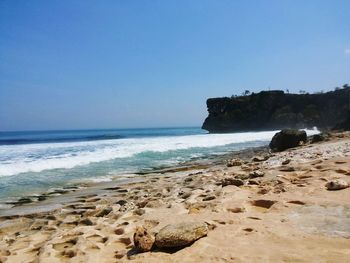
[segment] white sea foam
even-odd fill
[[[131,157],[144,152],[165,152],[173,150],[183,150],[197,147],[206,148],[227,145],[237,143],[244,143],[258,141],[264,141],[268,142],[277,131],[267,131],[265,132],[252,132],[225,134],[208,134],[180,136],[148,138],[125,139],[67,143],[51,143],[22,145],[0,146],[0,176],[9,176],[27,172],[40,172],[44,170],[57,169],[63,168],[68,169],[78,166],[121,158]],[[315,128],[314,130],[306,130],[308,135],[319,133]]]

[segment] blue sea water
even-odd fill
[[[86,182],[110,181],[114,178],[146,169],[175,165],[199,157],[206,157],[244,149],[251,147],[267,145],[276,131],[252,132],[224,134],[210,134],[199,128],[158,128],[156,129],[131,129],[97,130],[53,131],[9,132],[0,132],[0,200],[8,199],[43,192],[53,188],[61,187],[71,184]],[[309,130],[307,134],[315,134],[317,130]]]

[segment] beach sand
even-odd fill
[[[220,162],[183,169],[176,169],[140,175],[136,180],[124,183],[110,182],[34,204],[23,205],[11,210],[11,214],[0,216],[0,262],[150,262],[349,262],[350,254],[350,188],[336,191],[328,191],[325,186],[327,180],[342,179],[350,183],[350,133],[339,133],[332,135],[329,141],[306,145],[279,153],[269,154],[264,150],[254,154],[268,155],[268,159],[252,161],[252,154],[238,155],[233,154],[230,159],[239,157],[242,164],[228,167],[225,162]],[[150,232],[155,233],[168,224],[197,221],[206,222],[209,228],[208,235],[181,249],[167,251],[154,249],[150,252],[138,253],[133,247],[133,236],[136,226],[145,226]],[[241,179],[245,185],[235,186],[234,177]]]

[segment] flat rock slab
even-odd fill
[[[168,225],[162,228],[156,236],[155,244],[159,248],[169,248],[180,247],[188,245],[202,237],[207,235],[208,231],[208,227],[206,223],[202,222],[187,222],[185,223],[181,223],[172,225]]]

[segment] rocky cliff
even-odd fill
[[[280,91],[264,91],[244,96],[217,98],[211,98],[207,100],[208,116],[204,122],[202,128],[212,133],[220,133],[242,131],[268,130],[290,128],[306,128],[317,127],[324,130],[331,129],[343,122],[347,120],[350,110],[350,87],[344,84],[344,88],[324,93],[310,94],[291,94]]]

